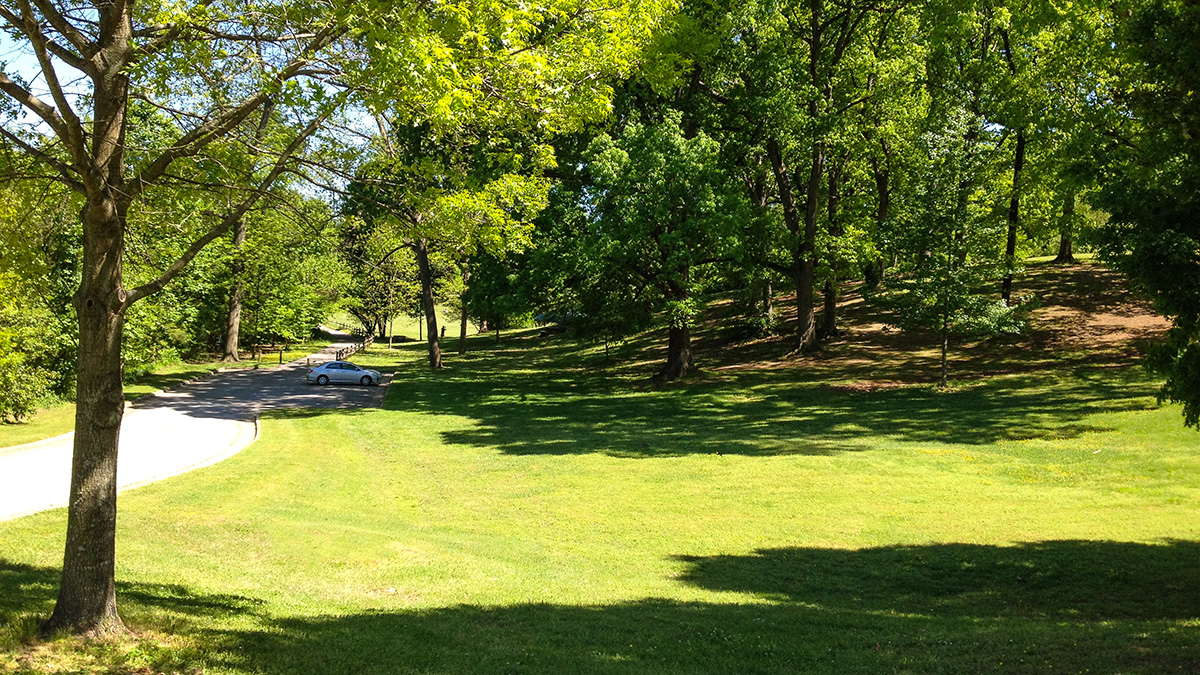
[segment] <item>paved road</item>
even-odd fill
[[[218,462],[249,446],[257,437],[257,418],[262,411],[283,408],[357,408],[381,405],[392,376],[385,374],[381,386],[336,385],[324,386],[309,385],[305,380],[306,360],[315,363],[332,359],[332,352],[347,345],[334,345],[319,354],[283,366],[221,372],[169,391],[143,397],[128,405],[123,419],[118,459],[118,486],[122,490],[160,480]],[[0,449],[0,521],[66,505],[68,499],[73,433],[25,445]]]

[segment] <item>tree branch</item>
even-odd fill
[[[85,192],[85,187],[78,177],[77,172],[69,165],[25,141],[0,125],[0,134],[27,153],[53,168],[59,173],[64,183],[81,194]]]
[[[283,172],[291,157],[324,122],[332,111],[327,110],[314,118],[304,130],[298,134],[280,155],[272,169],[247,198],[226,213],[225,217],[204,235],[193,243],[182,255],[155,280],[131,290],[127,295],[123,303],[122,309],[126,309],[134,303],[159,291],[174,278],[210,243],[223,234],[246,214]]]
[[[95,42],[79,31],[47,0],[33,0],[40,12],[55,30],[67,40],[78,52],[82,56],[82,60],[92,58],[98,47]]]
[[[60,136],[81,172],[88,166],[88,157],[84,130],[80,120],[71,107],[62,89],[46,47],[47,39],[40,29],[32,8],[27,0],[20,0],[24,26],[20,29],[30,41],[38,60],[46,83],[57,106],[59,116],[63,121],[61,128],[66,134]]]
[[[214,117],[185,134],[142,170],[129,186],[129,193],[131,200],[160,177],[175,160],[196,154],[209,144],[225,135],[271,98],[275,92],[264,88],[235,106]],[[310,56],[332,43],[341,33],[327,27],[318,32],[317,36],[306,48],[301,56],[291,60],[272,80],[272,88],[277,87],[301,72],[310,60]]]
[[[4,73],[0,71],[0,90],[42,119],[61,139],[65,134],[65,124],[55,108],[42,100],[12,80]]]

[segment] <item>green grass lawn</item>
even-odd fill
[[[1200,667],[1200,434],[1182,427],[1178,408],[1154,404],[1155,385],[1135,366],[1077,359],[1029,372],[960,379],[949,392],[918,383],[861,391],[803,361],[785,367],[708,370],[689,384],[655,388],[644,384],[650,366],[635,359],[607,361],[601,348],[526,332],[506,337],[499,346],[483,335],[467,357],[448,356],[444,372],[426,372],[418,345],[370,350],[354,360],[396,372],[383,410],[282,412],[263,420],[261,440],[226,462],[121,495],[118,540],[118,594],[122,615],[141,637],[92,645],[74,639],[30,640],[54,601],[65,519],[62,509],[0,524],[0,672],[347,673],[1196,673]]]
[[[398,341],[402,338],[409,341],[414,341],[423,335],[425,319],[404,315],[398,315],[391,320],[390,327],[391,331]],[[447,338],[457,338],[459,331],[459,315],[448,307],[442,306],[437,306],[437,318],[439,327],[445,327]],[[330,323],[348,326],[352,328],[360,327],[360,322],[347,312],[336,312],[330,319]],[[474,334],[477,330],[473,321],[469,326],[469,333]]]

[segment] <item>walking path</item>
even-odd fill
[[[127,404],[121,428],[117,476],[120,491],[217,463],[248,447],[258,436],[258,415],[263,411],[282,408],[355,408],[381,405],[392,376],[385,373],[380,386],[314,386],[305,382],[306,364],[332,360],[334,353],[350,343],[336,343],[308,357],[277,367],[221,371],[175,389],[146,396]],[[74,433],[0,450],[0,521],[67,505]]]

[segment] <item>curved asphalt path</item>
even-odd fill
[[[276,367],[222,371],[174,389],[146,396],[127,404],[120,435],[117,478],[120,491],[217,463],[245,448],[257,438],[257,420],[261,411],[284,408],[361,408],[381,405],[392,376],[384,373],[381,386],[367,387],[352,385],[315,386],[305,382],[306,364],[332,360],[335,351],[350,345],[338,343],[309,357]],[[70,433],[21,446],[0,449],[0,521],[67,505],[74,433]]]

